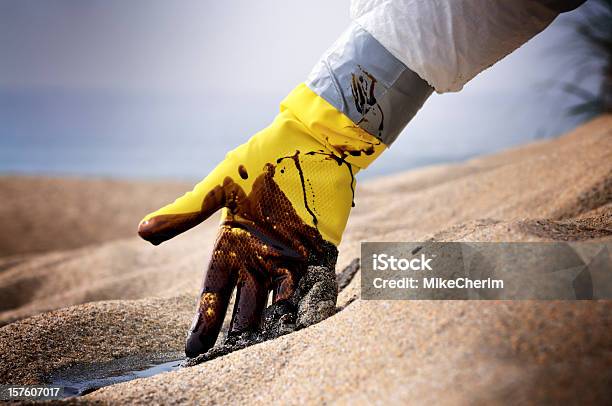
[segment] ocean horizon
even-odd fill
[[[55,176],[86,176],[137,179],[175,179],[192,181],[201,179],[219,163],[230,150],[247,141],[249,137],[269,125],[277,112],[284,93],[238,95],[221,91],[175,94],[51,89],[13,90],[0,89],[0,173]],[[390,148],[366,170],[359,173],[361,179],[389,174],[428,165],[460,161],[565,132],[580,122],[547,105],[537,105],[540,95],[517,90],[490,94],[483,91],[433,96]],[[485,105],[489,108],[487,117],[480,114]],[[528,108],[520,107],[523,102]]]

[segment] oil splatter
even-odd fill
[[[308,155],[320,155],[324,156],[328,159],[334,160],[341,167],[344,163],[347,167],[350,175],[350,185],[352,196],[351,206],[355,208],[354,196],[355,198],[355,192],[354,185],[355,181],[352,166],[349,162],[346,161],[346,154],[341,155],[343,156],[338,156],[332,153],[319,152],[315,151],[311,151],[305,154]]]
[[[365,116],[372,108],[376,108],[380,114],[380,121],[378,127],[378,137],[382,136],[382,132],[384,128],[384,114],[375,96],[375,87],[377,82],[376,78],[362,67],[358,65],[359,72],[351,74],[351,89],[356,110],[363,116],[356,125],[369,121]]]
[[[282,157],[277,159],[277,164],[281,163],[285,159],[291,159],[294,163],[299,174],[303,193],[304,204],[306,209],[311,216],[313,220],[313,224],[316,226],[318,224],[318,220],[315,214],[310,207],[308,203],[307,193],[306,190],[304,174],[299,161],[299,157],[300,151],[296,150],[295,154],[290,156]]]
[[[248,173],[245,166],[244,165],[240,165],[238,168],[238,172],[241,178],[245,180],[248,179]]]

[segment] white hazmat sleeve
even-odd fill
[[[550,24],[559,13],[554,9],[534,0],[351,0],[351,18],[384,46],[387,50],[428,83],[439,93],[459,91],[472,78],[522,45]]]

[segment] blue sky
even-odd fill
[[[304,80],[313,64],[349,23],[349,1],[282,2],[278,1],[234,2],[139,0],[0,0],[0,172],[196,179],[205,175],[228,151],[268,124],[276,113],[279,101],[297,84]],[[365,173],[370,176],[401,170],[428,163],[456,160],[561,133],[578,123],[563,113],[576,99],[542,85],[552,78],[572,77],[573,32],[570,23],[577,12],[560,17],[553,25],[520,49],[473,80],[458,94],[433,95],[392,148]],[[587,85],[596,86],[596,78],[586,78]]]

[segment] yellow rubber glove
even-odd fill
[[[139,236],[156,245],[181,233],[200,223],[218,210],[223,209],[222,221],[213,254],[204,280],[197,312],[187,341],[186,354],[191,357],[203,353],[214,345],[223,321],[233,288],[237,287],[236,303],[229,333],[258,328],[271,289],[274,303],[289,299],[308,265],[335,266],[337,251],[353,202],[355,183],[354,175],[374,160],[386,147],[380,140],[366,132],[302,83],[281,103],[281,111],[271,125],[234,150],[204,179],[194,189],[172,203],[145,217],[139,225]]]

